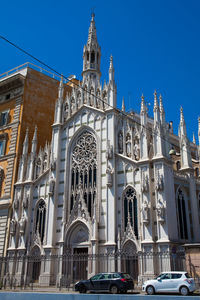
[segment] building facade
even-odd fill
[[[54,118],[51,143],[37,153],[37,131],[35,131],[32,141],[31,152],[27,152],[28,132],[24,141],[22,155],[14,195],[13,209],[8,250],[8,256],[18,255],[47,256],[59,255],[64,258],[68,255],[103,255],[108,256],[117,253],[167,253],[171,251],[175,254],[185,243],[198,243],[200,239],[200,206],[199,147],[195,142],[191,143],[187,138],[185,121],[182,108],[180,114],[180,124],[178,137],[173,132],[172,124],[166,123],[162,97],[154,93],[154,118],[149,118],[143,95],[141,99],[141,113],[126,113],[124,102],[121,110],[116,108],[117,90],[115,82],[113,60],[111,55],[109,70],[109,81],[102,86],[100,82],[101,74],[100,70],[101,50],[97,40],[94,16],[92,14],[87,43],[84,47],[82,81],[74,84],[72,91],[64,96],[64,85],[62,79],[59,86]],[[69,275],[71,265],[65,266],[61,258],[60,267],[56,270],[53,261],[40,262],[35,277],[41,285],[48,285]],[[170,259],[165,265],[153,259],[148,260],[144,259],[131,262],[137,265],[137,279],[153,276],[164,269],[173,269]],[[104,264],[88,263],[81,266],[85,269],[85,277],[105,270]],[[11,265],[9,272],[25,276],[23,264],[17,266]],[[109,262],[109,271],[121,270],[123,264],[120,260],[116,263]],[[199,122],[199,138],[200,136],[200,120]]]
[[[22,152],[22,148],[27,128],[29,131],[29,136],[33,136],[36,125],[39,131],[37,148],[44,147],[46,142],[51,142],[51,126],[54,116],[55,102],[59,81],[50,77],[50,74],[46,75],[39,70],[34,69],[29,63],[1,75],[0,78],[0,256],[4,255],[8,246],[7,239],[7,235],[9,231],[9,222],[12,211],[13,193],[14,184],[17,178],[18,168],[20,156]],[[27,141],[26,146],[28,152],[31,145],[31,141]]]

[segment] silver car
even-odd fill
[[[186,272],[172,271],[174,272],[164,272],[154,279],[146,281],[144,283],[142,287],[142,291],[146,292],[147,294],[152,295],[156,293],[180,293],[180,294],[185,296],[189,294],[194,292],[196,288],[195,285],[194,279],[189,277],[191,276]]]

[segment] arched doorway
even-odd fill
[[[138,255],[136,247],[134,243],[135,242],[128,240],[124,245],[122,251],[122,256],[121,260],[122,268],[122,272],[125,272],[131,275],[134,280],[134,281],[138,281]]]
[[[31,252],[29,258],[29,264],[28,268],[29,276],[31,282],[36,283],[40,280],[39,279],[41,268],[41,254],[40,250],[38,246],[34,246],[34,247]]]
[[[88,259],[89,237],[89,232],[87,226],[81,222],[76,222],[68,233],[66,237],[65,250],[65,261],[63,261],[63,270],[64,272],[67,276],[69,281],[71,282],[75,282],[82,279],[87,279],[88,277]]]

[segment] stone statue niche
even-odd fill
[[[165,222],[165,207],[163,201],[160,199],[159,198],[156,209],[157,211],[158,222],[162,224]]]
[[[148,201],[145,199],[142,205],[142,211],[143,223],[148,224],[149,222],[149,210],[150,210],[149,208]]]
[[[140,151],[139,140],[137,136],[134,141],[133,152],[134,159],[137,161],[140,159]]]
[[[113,147],[114,146],[110,145],[110,140],[107,141],[107,146],[106,155],[107,159],[112,159],[113,157]]]
[[[112,179],[113,175],[113,171],[109,165],[106,170],[107,178],[107,185],[108,187],[112,187],[113,183],[113,177]]]
[[[120,131],[118,135],[118,150],[120,154],[123,154],[123,133]]]
[[[131,137],[129,132],[126,136],[126,155],[129,157],[131,157]]]

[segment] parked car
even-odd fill
[[[120,272],[116,272],[114,273],[100,273],[95,275],[89,279],[87,280],[82,280],[76,283],[75,286],[75,290],[80,292],[81,293],[85,293],[88,291],[99,292],[103,292],[107,291],[113,293],[111,294],[116,294],[119,292],[127,293],[127,290],[131,290],[135,288],[134,287],[133,279],[129,274]]]
[[[180,294],[185,296],[195,291],[195,286],[194,279],[190,277],[188,273],[186,272],[172,271],[174,272],[164,272],[154,279],[146,281],[144,283],[142,287],[142,291],[144,291],[148,294],[151,295],[157,293],[180,293]]]

